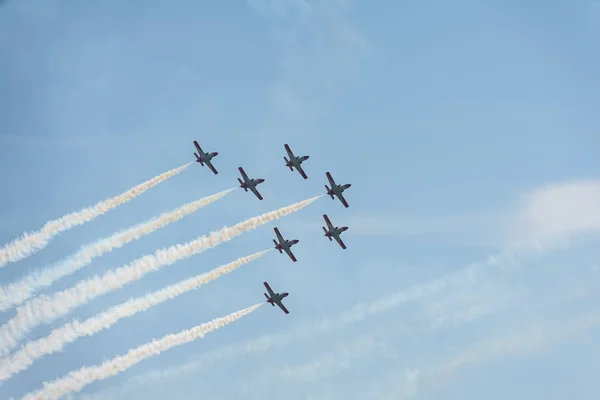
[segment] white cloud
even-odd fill
[[[557,239],[583,233],[587,233],[600,230],[600,180],[589,179],[553,184],[533,191],[525,195],[514,219],[513,234],[516,238],[525,239],[535,238],[544,239]]]

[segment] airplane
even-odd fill
[[[303,156],[299,157],[294,155],[290,148],[288,144],[283,145],[290,159],[289,161],[286,157],[283,157],[286,163],[285,165],[290,168],[291,171],[293,171],[294,166],[304,179],[308,178],[301,166],[301,163],[309,158],[309,156]]]
[[[340,237],[341,233],[349,229],[346,226],[342,227],[334,227],[326,214],[323,217],[326,223],[328,228],[322,227],[325,233],[325,236],[329,238],[330,241],[332,241],[332,237],[335,239],[342,248],[342,249],[346,249],[346,246]]]
[[[263,183],[265,180],[261,178],[255,179],[249,179],[248,175],[245,172],[242,167],[238,167],[239,171],[244,179],[244,182],[238,178],[239,184],[240,182],[240,187],[246,191],[251,190],[256,196],[259,200],[263,200],[263,198],[256,188],[257,185]]]
[[[263,283],[269,293],[269,295],[268,296],[265,292],[264,295],[267,299],[266,302],[272,304],[270,305],[274,306],[276,305],[280,307],[285,314],[289,314],[289,312],[283,304],[281,300],[289,295],[289,293],[275,293],[271,288],[267,282],[265,282]]]
[[[277,249],[282,255],[282,250],[286,252],[293,262],[296,262],[297,260],[291,250],[291,246],[292,246],[300,241],[295,239],[291,240],[284,240],[278,228],[276,226],[274,229],[278,242],[274,240],[273,241],[275,245],[275,249]]]
[[[331,186],[331,190],[326,184],[325,187],[327,191],[327,195],[331,196],[332,201],[334,199],[334,195],[338,197],[338,198],[347,209],[349,206],[342,194],[342,192],[351,187],[351,184],[347,184],[341,185],[336,184],[331,175],[330,172],[325,172]]]
[[[211,159],[218,155],[218,152],[206,153],[203,151],[197,141],[193,142],[199,154],[195,153],[194,154],[196,157],[196,162],[199,162],[203,167],[205,163],[211,170],[214,174],[218,174],[218,172],[212,164]]]

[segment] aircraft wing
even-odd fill
[[[334,227],[331,222],[327,215],[325,214],[323,217],[328,227],[328,230],[331,231],[335,228]]]
[[[346,246],[342,240],[339,235],[335,235],[334,237],[335,239],[342,248],[342,249],[346,249]]]
[[[302,165],[298,165],[296,168],[303,178],[306,179],[308,178],[306,174],[301,166]]]
[[[326,175],[329,182],[332,187],[335,186],[336,186],[336,184],[331,175],[330,172],[326,172]]]
[[[274,230],[278,240],[280,243],[281,244],[284,240],[278,228],[276,227],[275,226]]]
[[[291,160],[295,158],[295,157],[288,144],[285,144],[284,146],[287,153],[290,159]]]
[[[279,306],[280,310],[281,308],[282,310],[285,314],[289,314],[289,312],[286,307],[285,307],[281,301],[277,301],[279,302],[276,302],[277,306]]]
[[[195,141],[193,142],[199,154],[200,155],[201,155],[205,154],[201,148],[197,141]]]
[[[239,167],[238,169],[241,175],[245,181],[248,181],[249,179],[248,175],[247,175],[242,167]]]
[[[350,207],[349,206],[342,193],[336,193],[336,195],[341,202],[344,206],[346,208]]]
[[[208,161],[205,161],[205,163],[214,174],[218,174],[218,172],[212,164],[210,160],[206,160]]]
[[[257,187],[251,187],[250,189],[256,196],[259,200],[263,200],[263,198],[256,188]]]
[[[264,285],[266,289],[271,297],[275,295],[274,291],[271,288],[267,282],[263,282]]]
[[[291,250],[287,247],[283,249],[285,250],[285,251],[292,260],[294,262],[298,261],[297,260]]]

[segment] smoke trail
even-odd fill
[[[393,294],[381,296],[373,302],[367,303],[361,301],[345,311],[317,319],[310,323],[303,323],[295,327],[289,332],[272,333],[250,341],[234,346],[230,345],[204,354],[196,360],[165,370],[153,370],[141,376],[129,379],[132,385],[144,385],[150,382],[163,382],[177,377],[197,374],[200,368],[231,358],[288,346],[300,340],[305,340],[315,335],[329,332],[359,323],[374,315],[379,315],[395,308],[411,302],[420,301],[450,289],[462,290],[483,280],[490,272],[497,273],[496,269],[509,271],[520,268],[519,266],[529,260],[529,247],[524,244],[519,243],[485,259],[426,282],[412,285]],[[101,396],[83,396],[87,399],[101,399],[105,397],[103,391]]]
[[[11,262],[16,262],[29,256],[47,246],[50,240],[55,236],[74,227],[90,221],[112,209],[131,200],[156,185],[181,172],[194,162],[191,162],[180,167],[173,169],[155,177],[119,195],[77,212],[68,214],[58,219],[47,222],[39,231],[32,233],[24,233],[22,237],[14,240],[10,243],[0,248],[0,268]]]
[[[72,371],[64,377],[53,382],[45,383],[43,389],[25,395],[22,400],[58,399],[67,394],[77,392],[90,383],[113,376],[148,358],[159,354],[173,347],[185,344],[204,337],[209,332],[225,326],[254,311],[265,303],[259,303],[245,309],[194,327],[176,334],[170,334],[160,339],[147,343],[129,351],[126,355],[118,356],[99,365],[88,367],[84,367],[76,371]]]
[[[0,311],[3,311],[28,299],[37,291],[52,284],[56,281],[77,271],[90,263],[93,259],[122,246],[127,243],[136,240],[186,216],[211,203],[225,196],[234,189],[230,189],[186,204],[172,211],[164,213],[157,217],[89,245],[84,247],[71,258],[53,267],[31,274],[20,281],[0,289]]]
[[[100,314],[90,318],[81,323],[76,320],[52,331],[49,335],[33,342],[28,343],[15,354],[0,361],[0,381],[6,380],[29,367],[38,359],[46,355],[62,350],[66,344],[72,343],[82,336],[90,336],[110,327],[121,319],[133,316],[163,302],[193,290],[221,276],[231,272],[246,264],[263,256],[272,249],[269,249],[250,255],[214,269],[210,272],[193,277],[141,297],[136,298],[115,306]]]
[[[147,255],[127,265],[105,273],[102,277],[96,276],[85,281],[81,281],[73,287],[56,293],[52,296],[39,296],[17,308],[15,316],[0,328],[0,351],[4,355],[15,347],[20,339],[26,335],[33,328],[42,323],[48,323],[95,298],[125,285],[140,278],[147,273],[172,264],[181,259],[197,254],[230,240],[243,233],[254,229],[273,220],[277,219],[299,210],[323,196],[323,194],[315,197],[254,217],[230,227],[225,227],[218,231],[181,245],[177,245],[156,251],[154,255]]]

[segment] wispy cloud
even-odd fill
[[[326,341],[320,346],[306,346],[315,357],[308,362],[304,361],[308,356],[295,357],[305,362],[298,363],[279,357],[264,362],[265,367],[252,372],[238,370],[237,380],[245,392],[252,391],[261,395],[277,396],[281,393],[290,392],[290,398],[304,399],[308,395],[326,398],[371,398],[408,399],[420,394],[420,389],[430,390],[439,386],[459,370],[484,361],[513,356],[525,356],[532,350],[543,350],[567,337],[582,333],[593,324],[600,324],[600,309],[573,318],[570,309],[581,309],[581,296],[572,297],[573,290],[586,285],[589,305],[595,306],[600,280],[590,278],[587,263],[580,264],[575,273],[568,263],[562,266],[558,276],[553,268],[551,273],[544,266],[548,260],[537,263],[535,276],[553,280],[550,291],[528,284],[523,285],[524,292],[513,283],[520,281],[497,283],[498,279],[490,279],[487,283],[467,289],[467,293],[453,291],[414,305],[409,312],[365,326],[366,331],[357,335],[346,331],[344,336],[318,339]],[[564,277],[577,274],[576,282],[565,283]],[[370,370],[376,371],[373,380],[361,375]],[[523,331],[514,331],[515,327],[526,327]],[[354,381],[349,376],[362,378]],[[501,296],[504,290],[509,297]],[[337,387],[333,394],[330,387]],[[346,382],[341,387],[337,383]]]
[[[600,180],[596,179],[570,181],[548,185],[525,195],[514,218],[512,236],[520,238],[530,238],[535,237],[545,239],[552,239],[561,238],[576,234],[587,233],[600,230]]]
[[[420,353],[422,348],[426,354],[429,347],[437,348],[438,342],[427,339],[437,331],[451,332],[469,325],[485,318],[491,328],[484,331],[494,331],[494,327],[501,326],[498,320],[504,320],[506,325],[519,324],[535,315],[553,313],[567,305],[577,303],[597,292],[600,287],[600,279],[590,279],[588,264],[583,262],[576,270],[568,262],[559,269],[553,269],[551,287],[522,284],[514,284],[520,280],[516,276],[512,282],[492,277],[486,282],[480,282],[474,286],[453,291],[430,298],[413,305],[410,310],[404,310],[400,319],[389,319],[368,328],[367,332],[353,339],[334,340],[325,352],[318,351],[315,359],[308,363],[293,365],[277,365],[276,368],[264,370],[248,379],[248,384],[254,382],[256,386],[264,386],[276,376],[280,376],[278,381],[287,382],[291,385],[323,380],[366,364],[370,365],[384,359],[395,362],[412,358]],[[548,260],[542,260],[534,265],[528,265],[529,269],[534,268],[538,277],[548,274]],[[574,275],[578,276],[574,282],[569,282],[565,277]],[[415,346],[415,340],[424,346]]]
[[[259,378],[251,380],[264,383],[276,376],[280,379],[287,379],[296,384],[316,381],[329,378],[340,373],[354,368],[368,358],[401,358],[405,352],[395,346],[390,345],[390,341],[401,342],[413,336],[421,336],[438,330],[455,329],[484,318],[489,317],[514,305],[526,297],[520,293],[513,293],[510,289],[494,287],[491,283],[478,289],[474,288],[466,297],[463,293],[448,294],[414,306],[413,312],[403,315],[401,321],[378,325],[354,339],[337,341],[331,346],[335,349],[324,354],[320,354],[311,362],[299,365],[278,365],[277,368],[262,371]]]
[[[386,394],[391,398],[397,398],[400,394],[406,398],[413,398],[422,391],[436,387],[462,369],[485,362],[508,358],[522,357],[532,354],[539,353],[567,339],[587,332],[592,328],[600,324],[600,310],[591,310],[572,317],[548,318],[531,323],[525,327],[507,335],[489,338],[467,347],[456,355],[441,359],[429,365],[396,371],[395,376],[391,375],[383,386],[392,390]],[[407,392],[407,385],[411,389]]]

